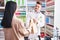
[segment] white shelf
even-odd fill
[[[20,7],[23,7],[21,9],[25,7],[26,9],[26,6],[21,6],[17,8],[20,9]],[[5,9],[5,5],[4,7],[0,7],[0,9]]]
[[[5,9],[5,7],[0,7],[0,9]]]
[[[54,1],[55,0],[50,0],[52,1],[47,2],[47,4],[53,3]]]
[[[15,15],[18,16],[27,16],[25,15]]]
[[[52,0],[46,3],[46,10],[50,11],[54,10],[54,0]]]
[[[4,16],[2,15],[0,15],[0,16]]]
[[[51,6],[47,6],[47,9],[52,8],[55,6],[53,5]]]
[[[45,11],[46,9],[47,8],[42,8],[41,11]]]
[[[49,11],[54,10],[54,5],[50,6],[45,9]]]
[[[0,30],[3,30],[3,28],[0,28]]]
[[[54,26],[54,24],[46,23],[51,25]]]
[[[20,9],[19,7],[18,11],[25,11],[27,10],[22,8]]]
[[[0,19],[3,19],[1,16]]]
[[[52,14],[50,15],[45,15],[48,17],[54,17],[54,15]]]
[[[48,17],[54,17],[54,12],[47,12],[46,15]]]

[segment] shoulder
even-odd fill
[[[44,16],[45,16],[41,11],[39,15]]]
[[[23,22],[20,18],[14,17],[16,18],[13,18],[12,22],[17,23],[22,23]]]

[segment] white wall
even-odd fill
[[[54,15],[55,13],[54,18],[55,16],[54,21],[54,27],[58,27],[60,32],[60,0],[55,0],[55,11]]]

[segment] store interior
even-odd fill
[[[51,38],[53,38],[53,28],[54,28],[54,0],[19,0],[17,1],[17,0],[11,0],[17,2],[17,6],[18,6],[18,12],[16,13],[16,15],[18,18],[21,18],[24,21],[24,23],[26,23],[26,14],[27,14],[27,12],[29,12],[32,11],[33,7],[35,6],[36,3],[36,1],[40,1],[42,3],[42,8],[41,11],[45,15],[45,19],[47,19],[45,20],[46,25],[44,27],[41,27],[41,36],[43,38],[45,37],[45,33],[47,36],[50,36]],[[4,13],[5,5],[7,1],[9,1],[9,0],[0,0],[1,3],[0,3],[0,24],[1,24],[1,21]],[[2,32],[2,30],[3,29],[2,26],[0,25],[0,30]],[[3,37],[2,35],[0,37]],[[1,33],[2,34],[2,33]]]

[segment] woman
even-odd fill
[[[17,7],[17,6],[16,2],[10,1],[9,0],[6,4],[5,10],[2,22],[1,24],[3,27],[4,32],[5,36],[5,40],[24,40],[24,36],[28,36],[31,32],[31,27],[30,27],[26,29],[23,22],[15,16],[16,11]]]

